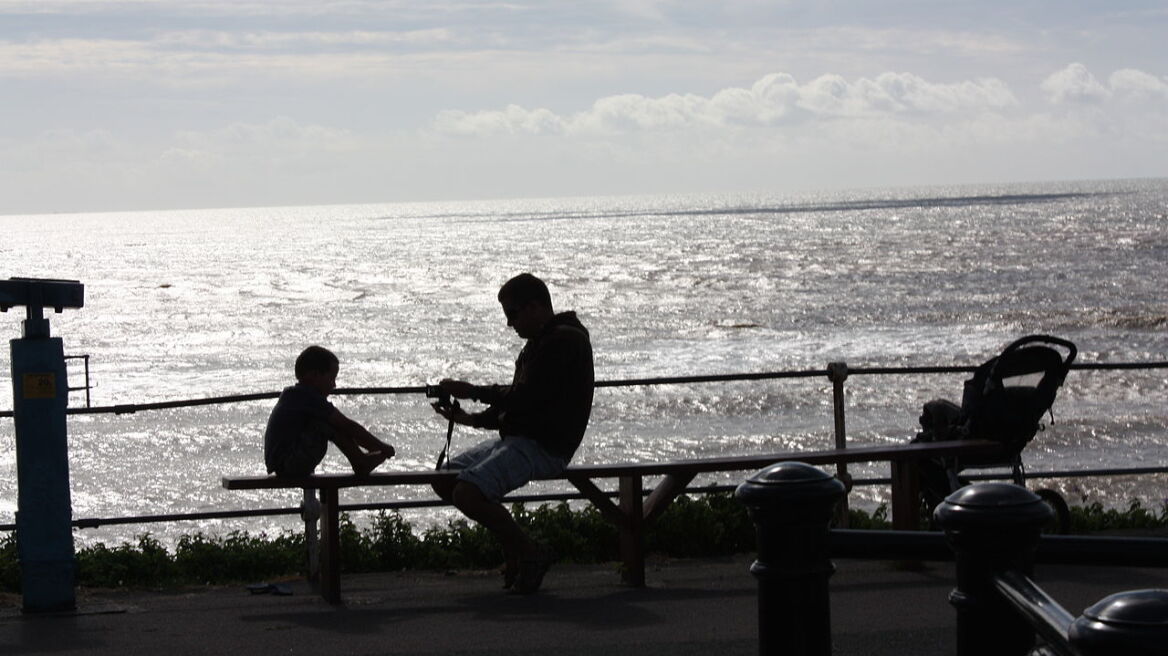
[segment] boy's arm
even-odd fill
[[[394,447],[376,437],[360,424],[346,416],[338,410],[334,410],[329,417],[329,424],[340,433],[346,435],[368,451],[385,453],[387,457],[392,457],[395,453]]]

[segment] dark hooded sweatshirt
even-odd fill
[[[594,385],[593,361],[589,333],[573,312],[563,312],[554,316],[539,335],[528,340],[517,359],[514,377],[510,386],[479,386],[476,399],[491,406],[474,417],[475,426],[498,429],[501,435],[522,436],[535,440],[550,453],[569,461],[581,443],[590,417]]]

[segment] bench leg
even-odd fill
[[[319,559],[320,555],[319,542],[319,522],[321,514],[320,503],[317,497],[316,490],[304,487],[303,492],[302,511],[301,515],[305,525],[306,562],[308,580],[315,590],[319,588]]]
[[[339,494],[337,489],[320,489],[322,520],[321,525],[319,586],[322,597],[330,604],[341,604],[340,584]]]
[[[920,526],[919,520],[921,504],[919,469],[917,460],[891,460],[892,498],[892,525],[894,530],[919,530]]]
[[[627,584],[638,587],[645,586],[645,560],[643,500],[643,484],[640,475],[619,478],[620,507],[623,517],[620,526],[620,549],[623,563],[622,580]]]

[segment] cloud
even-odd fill
[[[1040,88],[1046,95],[1049,101],[1055,104],[1077,103],[1082,104],[1097,104],[1106,101],[1111,95],[1111,91],[1103,85],[1088,71],[1087,67],[1079,63],[1074,63],[1051,75],[1040,84]]]
[[[1122,69],[1111,74],[1108,79],[1109,85],[1115,95],[1123,99],[1133,100],[1168,101],[1168,82],[1142,71],[1130,69]]]
[[[748,88],[726,88],[708,97],[694,94],[670,94],[658,97],[627,94],[599,98],[588,110],[564,117],[545,109],[527,109],[513,104],[502,110],[470,112],[452,109],[438,113],[431,126],[437,133],[461,136],[487,136],[501,134],[566,134],[589,135],[772,126],[817,119],[858,118],[904,115],[923,117],[948,114],[966,114],[1000,110],[1014,106],[1018,102],[1005,83],[995,79],[983,79],[950,84],[930,82],[908,73],[885,73],[873,78],[861,78],[851,82],[838,75],[823,75],[803,85],[786,72],[766,75]]]

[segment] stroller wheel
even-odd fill
[[[1069,508],[1064,498],[1055,490],[1043,488],[1035,490],[1035,494],[1052,509],[1054,515],[1052,519],[1043,529],[1043,533],[1064,535],[1069,533],[1071,521]]]

